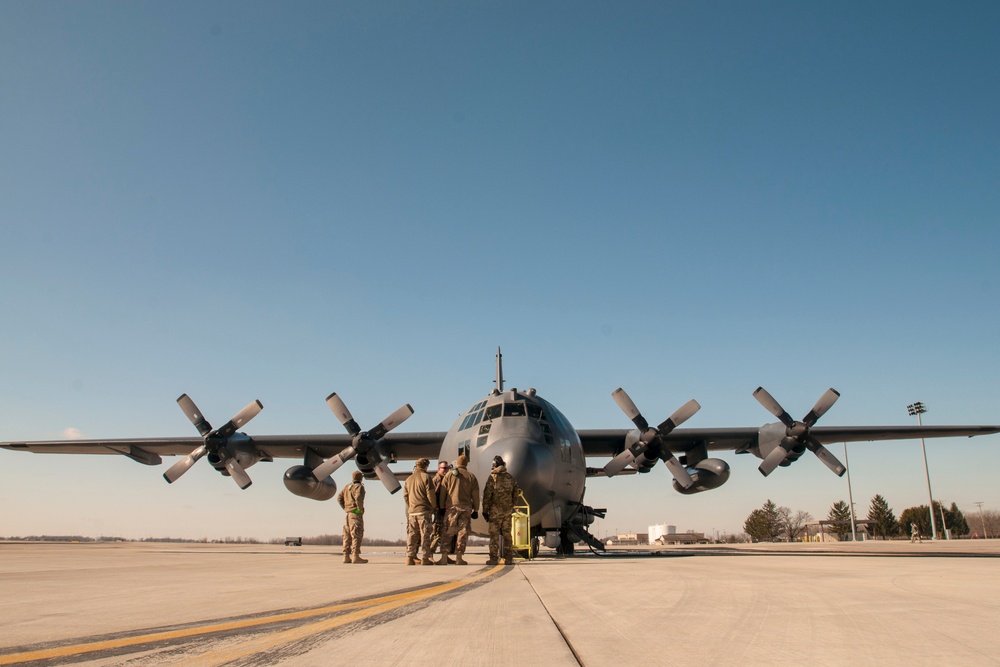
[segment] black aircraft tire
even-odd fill
[[[558,552],[565,556],[572,556],[574,552],[575,544],[567,533],[567,531],[562,531],[560,539],[560,544]]]

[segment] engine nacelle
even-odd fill
[[[648,473],[655,465],[659,459],[658,457],[647,457],[645,453],[635,457],[634,466],[639,473]]]
[[[786,467],[796,460],[804,453],[805,449],[797,440],[788,437],[788,430],[784,424],[780,422],[766,424],[758,430],[757,445],[750,449],[751,453],[763,460],[780,444],[788,451],[788,456],[778,465]]]
[[[283,480],[286,487],[290,492],[298,496],[320,501],[332,499],[336,494],[337,490],[336,482],[329,476],[322,480],[317,480],[314,476],[311,468],[303,465],[290,467],[285,473]]]
[[[226,445],[211,453],[206,457],[209,462],[217,471],[226,476],[231,475],[226,468],[226,462],[230,457],[236,460],[244,470],[249,468],[261,460],[271,461],[270,457],[264,458],[254,445],[251,438],[242,433],[237,433],[232,436]]]
[[[366,452],[355,455],[355,463],[357,467],[362,473],[366,480],[377,480],[378,478],[375,467],[383,461],[383,457],[374,449],[370,449]]]
[[[678,492],[687,495],[698,493],[708,490],[718,488],[728,480],[730,473],[729,465],[721,459],[709,458],[698,462],[695,466],[686,468],[694,483],[686,489],[679,485],[677,481],[673,482],[674,489]]]

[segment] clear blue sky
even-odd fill
[[[582,429],[629,426],[609,394],[623,385],[652,422],[694,397],[704,406],[689,426],[748,426],[771,420],[750,394],[762,384],[797,418],[831,385],[844,394],[822,425],[908,424],[905,405],[923,399],[927,424],[999,423],[1000,86],[1000,5],[994,2],[691,3],[5,2],[0,14],[0,440],[58,438],[70,428],[88,438],[196,435],[174,400],[187,391],[217,426],[256,397],[266,408],[246,429],[252,434],[340,432],[323,399],[336,389],[365,426],[408,401],[417,411],[403,429],[439,431],[491,388],[495,348],[502,344],[509,386],[535,387]],[[280,481],[288,460],[250,468],[255,484],[245,493],[203,464],[171,486],[153,469],[117,457],[41,456],[1,451],[0,535],[40,533],[263,537],[340,532],[340,508],[290,496]],[[823,517],[848,488],[811,456],[762,479],[754,457],[728,455],[732,480],[717,491],[685,498],[671,491],[667,472],[588,483],[588,501],[610,511],[597,533],[642,529],[653,523],[732,532],[766,499]],[[1000,437],[927,442],[935,497],[973,512],[975,500],[1000,510]],[[896,512],[927,501],[918,442],[854,444],[849,456],[859,512],[880,492]],[[396,537],[402,532],[402,500],[371,487],[368,535]]]

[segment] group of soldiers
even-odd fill
[[[498,565],[501,557],[506,565],[514,563],[511,536],[511,521],[514,507],[521,493],[516,481],[506,469],[505,461],[499,455],[494,458],[491,473],[483,491],[481,503],[478,479],[467,470],[468,458],[464,454],[459,456],[454,466],[445,461],[439,461],[436,475],[428,474],[429,459],[422,458],[417,461],[412,474],[406,480],[403,493],[407,516],[407,565],[444,565],[449,564],[468,565],[464,558],[472,520],[478,518],[481,504],[484,519],[489,523],[490,544],[488,565]],[[352,476],[352,483],[341,490],[336,499],[346,514],[343,537],[344,563],[368,563],[360,554],[364,530],[363,516],[365,492],[362,473],[356,470]],[[439,560],[432,558],[437,551],[440,555]],[[418,561],[418,552],[423,553]]]

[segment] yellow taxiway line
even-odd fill
[[[346,611],[350,613],[300,626],[241,643],[237,646],[209,652],[178,663],[184,665],[220,665],[238,658],[365,619],[378,614],[438,596],[480,581],[502,570],[503,566],[499,565],[469,578],[401,593],[392,594],[361,601],[337,604],[305,610],[159,632],[11,654],[0,655],[0,665],[10,665],[35,661],[56,659],[144,644],[188,638],[290,621],[307,619]]]

